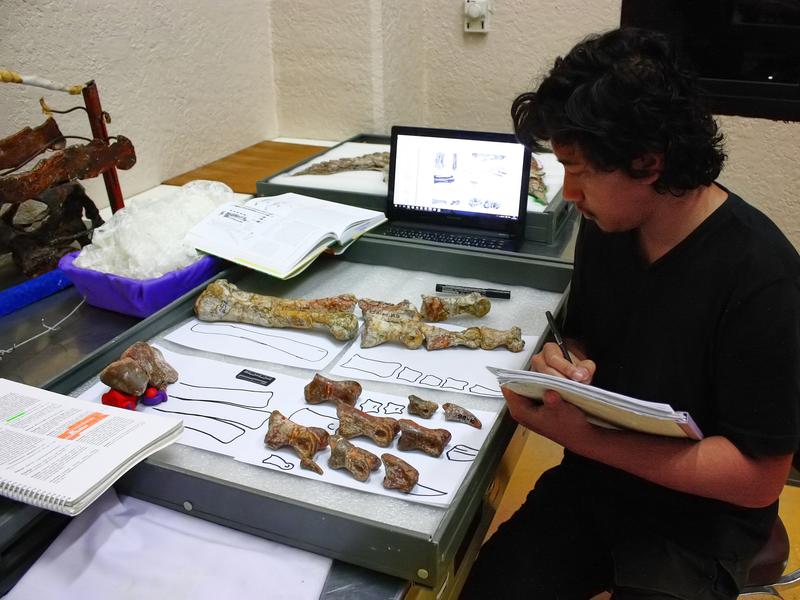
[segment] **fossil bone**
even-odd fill
[[[480,347],[481,339],[480,329],[477,327],[472,327],[459,331],[452,331],[431,325],[423,324],[420,327],[423,333],[425,340],[425,345],[427,350],[435,350],[458,346],[465,346],[468,348],[475,349]]]
[[[361,448],[356,447],[346,439],[340,436],[335,435],[330,437],[331,452],[328,463],[331,468],[338,469],[345,469],[350,472],[355,479],[362,482],[367,480],[371,471],[377,470],[381,463],[380,459],[374,454]]]
[[[482,429],[482,423],[475,415],[468,410],[458,405],[451,403],[445,403],[442,407],[444,411],[446,420],[450,421],[454,421],[467,424],[478,429]]]
[[[376,152],[355,157],[335,159],[316,163],[303,170],[293,174],[293,176],[308,175],[327,175],[341,172],[350,171],[366,170],[371,171],[384,171],[388,168],[389,160],[389,152]]]
[[[26,127],[6,138],[0,140],[0,168],[4,169],[21,166],[32,156],[37,156],[48,149],[55,150],[63,149],[67,143],[54,118],[47,118],[43,124],[34,128]]]
[[[355,297],[351,294],[313,300],[301,300],[285,299],[245,292],[222,278],[210,284],[200,295],[195,302],[194,309],[198,318],[204,321],[223,321],[238,322],[277,328],[286,327],[309,329],[317,327],[327,329],[336,340],[349,340],[354,338],[358,331],[358,321],[352,311],[355,305]]]
[[[421,319],[419,311],[412,305],[410,301],[406,300],[394,304],[366,298],[358,299],[358,305],[365,317],[368,315],[377,315],[387,320],[395,322],[401,322],[407,320],[412,320],[417,321]]]
[[[131,395],[140,396],[146,391],[147,387],[155,387],[160,390],[165,390],[168,384],[176,382],[178,378],[178,373],[172,366],[167,363],[160,351],[145,342],[140,341],[135,343],[123,352],[120,359],[109,364],[100,374],[100,380],[111,388]]]
[[[293,422],[281,414],[278,410],[273,410],[269,420],[269,428],[264,440],[265,444],[272,449],[278,449],[288,445],[292,447],[301,459],[300,463],[301,467],[311,470],[321,475],[323,471],[319,465],[313,460],[317,452],[328,446],[329,434],[323,429],[316,427],[306,427]]]
[[[313,404],[318,404],[324,402],[331,402],[336,403],[340,401],[353,406],[361,393],[362,387],[358,382],[350,380],[340,381],[331,380],[317,373],[314,377],[311,382],[304,387],[304,394],[306,402]]]
[[[397,341],[411,349],[419,348],[425,339],[421,329],[421,323],[413,320],[394,321],[388,320],[377,314],[366,314],[364,329],[361,339],[361,348],[373,347],[391,341]]]
[[[446,297],[422,295],[421,314],[426,321],[437,322],[461,315],[470,315],[478,317],[484,317],[491,310],[491,301],[477,292],[473,292],[462,296]]]
[[[515,326],[507,330],[501,330],[485,327],[480,327],[481,339],[481,348],[488,350],[502,346],[506,346],[511,352],[519,352],[523,350],[525,343],[521,336],[521,329]]]
[[[419,472],[412,466],[398,457],[388,453],[383,453],[381,457],[384,466],[385,476],[383,482],[384,489],[397,489],[405,493],[409,493],[417,483],[419,478]]]
[[[389,417],[372,416],[356,408],[340,402],[337,406],[337,415],[339,419],[339,426],[337,430],[337,434],[347,439],[361,435],[371,438],[378,446],[385,447],[390,446],[399,428],[397,420]]]
[[[398,442],[397,449],[405,451],[417,449],[429,455],[437,457],[441,455],[445,447],[451,438],[451,433],[445,429],[435,429],[427,428],[411,420],[401,418],[398,422],[401,432]]]
[[[413,394],[408,396],[409,401],[408,408],[408,413],[424,418],[429,419],[438,408],[438,404],[432,401],[425,400]]]

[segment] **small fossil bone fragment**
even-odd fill
[[[394,321],[388,320],[377,314],[366,314],[364,329],[361,339],[361,348],[373,347],[387,342],[396,341],[411,349],[419,348],[424,340],[420,322],[412,320]]]
[[[316,453],[328,446],[329,434],[323,429],[316,427],[306,427],[293,422],[281,414],[278,410],[273,410],[269,420],[269,428],[264,440],[265,444],[272,449],[278,449],[288,445],[292,447],[301,459],[300,463],[301,467],[315,472],[321,475],[324,470],[313,460]]]
[[[390,446],[399,429],[397,420],[390,417],[382,417],[370,415],[356,408],[340,402],[336,408],[339,421],[339,426],[336,433],[347,439],[361,435],[371,438],[378,446],[385,447]]]
[[[367,480],[371,471],[377,470],[381,463],[380,459],[374,454],[361,448],[356,447],[346,439],[340,436],[335,435],[330,437],[331,452],[328,463],[331,468],[338,469],[345,469],[351,473],[355,479],[362,482]]]
[[[400,419],[398,423],[400,427],[401,433],[398,443],[397,448],[403,451],[418,449],[429,455],[437,457],[441,455],[445,447],[451,438],[451,433],[445,429],[438,428],[438,429],[427,428],[409,419]]]
[[[480,327],[481,339],[480,348],[488,350],[503,346],[507,347],[511,352],[519,352],[523,350],[525,343],[521,336],[521,329],[515,326],[507,330],[500,330],[487,327]]]
[[[210,284],[197,298],[194,307],[197,317],[204,321],[222,321],[237,322],[277,328],[288,327],[304,329],[325,328],[336,340],[349,340],[354,338],[358,331],[358,320],[352,312],[355,306],[355,296],[348,294],[334,297],[311,300],[284,299],[242,291],[224,279],[220,279]]]
[[[404,300],[398,303],[392,304],[381,301],[366,298],[358,299],[358,305],[365,317],[368,315],[377,315],[389,321],[398,322],[409,320],[419,321],[421,318],[419,311],[408,300]]]
[[[426,321],[437,322],[461,315],[471,315],[477,317],[484,317],[491,310],[491,301],[477,292],[473,292],[462,296],[446,297],[422,295],[421,314]]]
[[[419,478],[419,472],[412,466],[398,457],[388,453],[383,453],[381,457],[384,466],[385,474],[383,485],[385,489],[397,489],[408,494],[417,483]]]
[[[431,418],[435,411],[438,409],[439,405],[432,401],[425,400],[413,394],[408,396],[409,403],[408,406],[408,412],[413,415],[419,416],[427,419]]]
[[[341,172],[365,170],[370,171],[383,171],[388,168],[389,160],[389,152],[376,152],[355,157],[335,159],[321,162],[314,164],[303,170],[293,174],[293,176],[308,175],[327,175]]]
[[[100,374],[100,380],[113,389],[136,396],[142,395],[148,387],[154,387],[160,390],[165,390],[168,384],[176,382],[178,378],[178,373],[172,366],[168,364],[159,350],[142,341],[135,343],[123,352],[120,359],[109,364]]]
[[[442,405],[442,407],[445,413],[445,419],[449,421],[454,421],[467,424],[478,429],[482,429],[482,423],[475,415],[468,410],[458,405],[451,403],[446,403]]]
[[[436,350],[459,346],[465,346],[472,349],[479,348],[481,343],[481,335],[479,327],[472,327],[459,331],[453,331],[438,327],[426,324],[422,324],[420,328],[424,336],[425,346],[427,350]]]
[[[329,379],[317,373],[314,377],[311,382],[304,387],[304,396],[307,403],[314,404],[319,404],[323,402],[344,402],[349,405],[354,406],[362,390],[362,386],[358,382],[351,380],[337,381]]]

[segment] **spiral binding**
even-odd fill
[[[64,512],[65,507],[69,504],[69,499],[65,496],[58,494],[52,494],[38,488],[29,487],[24,485],[6,481],[7,482],[0,482],[0,494],[14,500],[45,509],[60,512]]]

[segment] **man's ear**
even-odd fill
[[[647,184],[651,184],[658,180],[663,170],[664,164],[664,156],[660,153],[647,153],[642,156],[633,160],[631,164],[632,171],[637,174],[637,179],[641,182]]]

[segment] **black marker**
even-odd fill
[[[571,363],[572,361],[563,339],[553,316],[550,311],[546,311],[546,317],[551,330],[553,334],[554,338],[560,349],[565,359]]]
[[[484,296],[491,298],[510,299],[511,295],[510,290],[495,289],[489,288],[481,288],[437,283],[435,287],[436,291],[447,294],[468,294],[473,292],[477,292]]]

